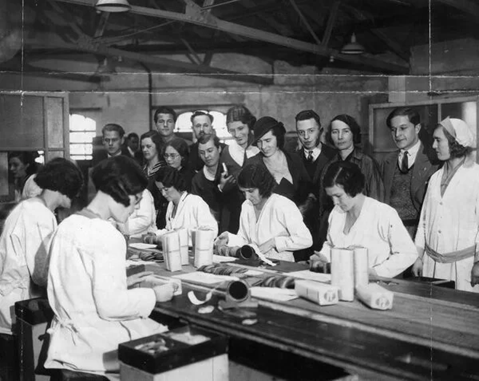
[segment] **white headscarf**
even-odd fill
[[[439,124],[447,130],[450,135],[454,137],[458,144],[462,145],[464,147],[474,147],[474,137],[469,127],[463,120],[459,119],[451,118],[447,117],[443,120]]]

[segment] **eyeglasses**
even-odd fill
[[[167,159],[170,158],[173,160],[180,156],[179,154],[173,153],[169,154],[165,153],[163,156],[165,160],[169,160]]]

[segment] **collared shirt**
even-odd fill
[[[415,145],[408,149],[407,148],[408,156],[408,168],[410,169],[414,164],[421,145],[421,143],[418,139],[418,141]],[[402,159],[404,154],[406,150],[405,149],[401,149],[399,154],[398,157],[398,163],[401,168]]]
[[[246,150],[236,143],[236,141],[233,141],[229,146],[229,153],[232,158],[236,163],[242,167],[244,163],[245,155],[247,159],[258,154],[261,151],[255,146],[250,145],[246,149]]]
[[[310,151],[312,151],[312,156],[313,160],[311,161],[316,161],[319,156],[321,153],[321,149],[322,145],[320,143],[319,145],[315,147],[311,150],[306,148],[303,147],[304,154],[307,159]]]

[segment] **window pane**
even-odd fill
[[[75,155],[91,155],[92,153],[92,145],[90,144],[72,144],[70,147],[70,153],[72,156]]]
[[[70,143],[87,143],[91,144],[92,143],[92,139],[96,136],[96,132],[71,132],[70,135]]]

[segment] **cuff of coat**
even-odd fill
[[[135,288],[127,291],[130,293],[137,293],[134,295],[134,299],[141,301],[139,307],[138,314],[141,318],[145,318],[149,317],[154,308],[156,304],[156,295],[154,290],[150,288]]]

